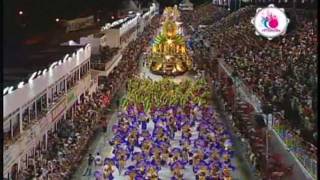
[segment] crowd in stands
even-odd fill
[[[218,58],[223,58],[225,62],[229,65],[243,81],[260,99],[264,104],[271,104],[275,112],[284,111],[285,117],[293,128],[300,130],[302,135],[310,142],[315,142],[313,135],[317,132],[316,125],[316,105],[317,101],[316,94],[317,80],[316,73],[317,64],[316,44],[317,40],[316,29],[313,19],[300,19],[294,30],[290,30],[286,35],[273,41],[266,41],[260,37],[255,36],[253,28],[249,22],[249,18],[244,17],[235,25],[219,33],[216,28],[211,29],[211,42],[216,52]],[[250,16],[254,16],[254,11],[250,11],[244,15]]]
[[[223,61],[226,65],[227,69],[231,70],[233,76],[237,76],[246,86],[250,92],[258,97],[264,110],[267,106],[273,114],[282,114],[282,116],[277,116],[274,118],[293,134],[297,134],[304,143],[299,145],[303,146],[309,153],[312,157],[316,157],[317,150],[314,145],[317,140],[317,48],[317,37],[316,33],[317,23],[314,13],[307,10],[298,10],[296,18],[292,17],[292,9],[286,9],[287,14],[292,21],[288,28],[287,34],[271,41],[255,35],[254,28],[250,21],[255,14],[256,6],[248,6],[226,16],[224,8],[211,7],[210,17],[215,16],[220,20],[208,25],[207,28],[198,28],[199,24],[204,24],[205,18],[207,12],[199,11],[189,15],[183,16],[186,20],[193,17],[202,17],[198,20],[194,19],[192,23],[186,24],[184,28],[189,28],[194,40],[192,44],[195,53],[194,57],[203,57],[193,59],[203,66],[197,67],[207,71],[215,81],[218,77],[218,59]],[[219,82],[221,90],[218,94],[225,93],[227,95],[225,100],[229,99],[229,110],[234,104],[234,96],[230,96],[230,92],[234,86],[226,87],[220,85],[227,82]]]
[[[97,112],[99,107],[103,107],[99,97],[101,94],[87,95],[80,103],[77,103],[74,115],[68,114],[66,119],[61,119],[56,128],[48,131],[47,150],[43,144],[42,146],[38,145],[35,154],[28,157],[28,167],[24,168],[19,172],[11,172],[12,179],[30,179],[34,178],[41,179],[67,179],[71,177],[72,173],[75,169],[75,165],[79,163],[81,159],[88,147],[97,127],[98,129],[97,123],[99,120]]]
[[[131,39],[133,34],[137,29],[136,27],[132,27],[132,28],[128,30],[128,31],[121,35],[120,40],[120,44],[122,45],[126,43],[130,40],[130,37]]]

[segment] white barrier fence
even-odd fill
[[[294,138],[293,142],[289,141],[288,140],[288,136],[286,136],[288,130],[284,129],[283,130],[284,132],[276,128],[277,124],[276,123],[272,124],[270,123],[266,123],[270,125],[269,127],[274,134],[275,134],[277,138],[284,147],[285,149],[289,149],[290,153],[305,175],[311,179],[317,179],[318,175],[317,174],[317,160],[309,155],[306,149],[304,148],[300,145],[302,140],[303,139],[298,140]],[[242,81],[242,80],[237,80],[238,84],[237,85],[240,96],[245,100],[251,104],[258,113],[262,113],[261,104],[261,102],[257,96],[253,94],[252,90],[249,89]],[[234,76],[233,78],[232,75],[233,70],[225,63],[223,59],[219,59],[218,61],[221,68],[222,69],[226,72],[226,74],[234,80]],[[268,118],[265,118],[265,121],[268,121]]]

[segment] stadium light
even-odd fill
[[[37,72],[34,72],[31,76],[28,81],[29,83],[32,82],[32,81],[37,74]]]
[[[55,21],[58,22],[61,20],[58,18],[56,18]]]
[[[24,82],[22,80],[18,85],[17,87],[20,89],[21,88],[24,86]]]
[[[23,15],[23,11],[20,10],[19,13],[19,15]]]
[[[9,88],[10,87],[6,87],[3,91],[3,95],[4,95],[8,92]]]

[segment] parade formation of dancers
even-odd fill
[[[224,129],[224,125],[220,120],[213,108],[208,105],[199,105],[189,100],[185,105],[171,105],[159,107],[152,107],[150,111],[145,111],[143,106],[136,104],[129,105],[122,111],[118,113],[118,123],[112,127],[114,135],[111,141],[107,142],[113,147],[112,156],[104,159],[104,165],[101,174],[101,179],[128,179],[132,180],[139,179],[148,179],[152,180],[161,179],[196,179],[205,180],[209,179],[216,180],[232,180],[231,171],[236,168],[231,164],[232,152],[232,146],[228,132]]]
[[[112,139],[105,143],[112,146],[112,155],[104,159],[104,165],[102,169],[96,173],[96,179],[115,179],[148,180],[168,179],[177,180],[191,179],[208,180],[232,180],[232,171],[236,168],[231,164],[231,159],[233,155],[232,146],[229,133],[225,130],[224,125],[218,115],[208,101],[211,96],[210,89],[205,79],[198,79],[194,81],[188,80],[176,83],[167,78],[157,81],[150,79],[141,79],[136,77],[130,79],[126,87],[127,92],[120,102],[120,111],[117,116],[117,123],[112,127],[113,135]],[[176,24],[174,23],[179,17],[179,12],[177,8],[165,8],[163,28],[164,36],[169,37],[162,46],[168,50],[163,53],[177,53],[180,47],[173,46],[174,38],[172,35],[176,35]],[[179,59],[175,58],[173,63],[178,63]],[[158,52],[157,47],[153,47],[154,52]]]

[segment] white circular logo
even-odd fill
[[[256,35],[260,35],[269,39],[270,40],[278,36],[283,35],[286,33],[287,27],[289,23],[289,19],[286,16],[283,8],[279,8],[275,7],[272,3],[266,8],[258,8],[256,12],[256,14],[254,18],[252,18],[251,23],[255,26],[256,34]]]

